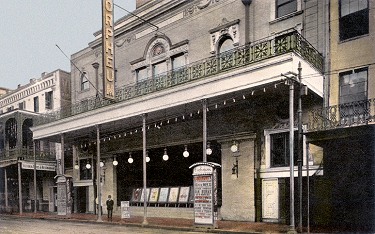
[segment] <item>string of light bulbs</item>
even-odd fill
[[[207,112],[220,109],[231,104],[245,101],[254,96],[261,93],[265,93],[271,89],[277,89],[279,85],[288,85],[285,79],[281,79],[280,82],[274,83],[261,88],[252,89],[248,92],[235,95],[231,98],[225,99],[219,102],[215,102],[207,105]],[[164,126],[172,124],[189,120],[201,115],[202,113],[202,108],[197,109],[197,110],[182,114],[166,117],[162,119],[148,123],[146,126],[146,131],[153,130],[155,129],[160,130]],[[144,132],[142,126],[129,129],[109,135],[100,138],[100,142],[103,143],[128,137],[130,137],[136,134]],[[79,145],[82,149],[92,145],[96,145],[96,140],[83,142]],[[70,148],[65,149],[70,151]]]

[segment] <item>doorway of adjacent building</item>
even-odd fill
[[[77,212],[80,213],[87,213],[88,211],[87,195],[87,191],[88,187],[84,186],[80,186],[82,187],[76,187],[77,195]]]

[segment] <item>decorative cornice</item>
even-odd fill
[[[221,30],[229,27],[233,25],[239,24],[240,20],[241,19],[237,19],[229,22],[226,18],[223,18],[222,21],[217,27],[210,30],[209,29],[209,33],[211,33],[211,34]]]

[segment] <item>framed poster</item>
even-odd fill
[[[151,188],[151,190],[149,200],[150,203],[156,203],[158,202],[159,192],[159,188]]]
[[[171,189],[170,187],[168,202],[171,203],[177,203],[178,199],[179,191],[179,187],[172,187]]]
[[[166,203],[168,202],[169,188],[170,187],[163,187],[165,188],[160,188],[159,195],[159,197],[158,202],[161,203]]]
[[[139,202],[141,197],[142,189],[140,188],[136,188],[134,189],[133,190],[132,197],[131,201],[134,202]]]
[[[178,201],[180,203],[188,203],[189,199],[190,187],[180,187],[180,189]]]
[[[276,178],[274,179],[263,179],[262,182],[262,213],[263,219],[267,219],[278,220],[279,216],[279,188],[278,179]]]
[[[146,188],[146,202],[150,201],[149,200],[150,192],[150,188]],[[145,201],[144,196],[144,191],[142,188],[141,199],[140,197],[140,202],[144,202]]]

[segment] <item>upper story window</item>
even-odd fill
[[[46,92],[45,95],[45,108],[48,110],[53,109],[53,91],[49,91],[51,92]]]
[[[21,110],[23,110],[25,107],[25,102],[20,102],[18,105],[18,109]]]
[[[367,100],[367,87],[368,73],[368,69],[366,68],[360,68],[362,69],[357,69],[345,72],[339,74],[340,78],[340,104],[353,102]]]
[[[153,77],[155,77],[164,73],[167,71],[167,66],[166,61],[162,61],[164,62],[160,62],[152,65],[152,71]]]
[[[167,73],[165,72],[184,66],[188,63],[187,59],[188,45],[188,41],[182,41],[177,43],[173,45],[168,37],[158,35],[151,39],[148,45],[146,46],[143,57],[137,59],[131,62],[131,69],[133,72],[133,77],[135,77],[136,82],[140,82],[149,79],[157,78],[163,79],[164,76],[160,76]]]
[[[12,118],[8,120],[7,120],[5,124],[5,133],[6,139],[5,139],[8,144],[9,148],[12,148],[16,147],[17,143],[17,123],[16,119]]]
[[[81,91],[88,90],[89,88],[89,82],[87,78],[87,74],[88,73],[84,72],[81,75]]]
[[[276,0],[276,18],[284,16],[297,11],[297,0]]]
[[[221,53],[234,49],[233,41],[232,39],[228,37],[228,38],[223,39],[219,45],[219,53]]]
[[[344,40],[359,36],[364,35],[369,33],[369,15],[368,0],[340,0],[339,4],[340,4],[339,32],[340,40]]]
[[[35,97],[34,98],[34,112],[39,112],[39,97],[37,96]]]
[[[139,82],[147,79],[148,75],[147,74],[147,68],[145,67],[141,67],[143,68],[140,68],[136,70],[136,74],[137,82]]]
[[[177,69],[186,65],[186,62],[184,54],[179,54],[177,55],[172,57],[172,70],[173,70]]]
[[[80,160],[79,162],[80,170],[79,175],[80,173],[80,180],[91,180],[92,178],[92,169],[94,164],[92,164],[92,160],[88,159],[86,160]],[[86,165],[89,164],[92,166],[89,168],[87,168]]]
[[[289,132],[282,132],[280,133],[275,133],[270,135],[270,157],[271,167],[282,167],[289,166],[290,164],[290,155],[289,136]],[[298,147],[297,146],[298,140],[296,132],[295,131],[294,142],[294,153],[293,157],[294,161],[294,165],[297,165],[298,151],[297,152]]]

